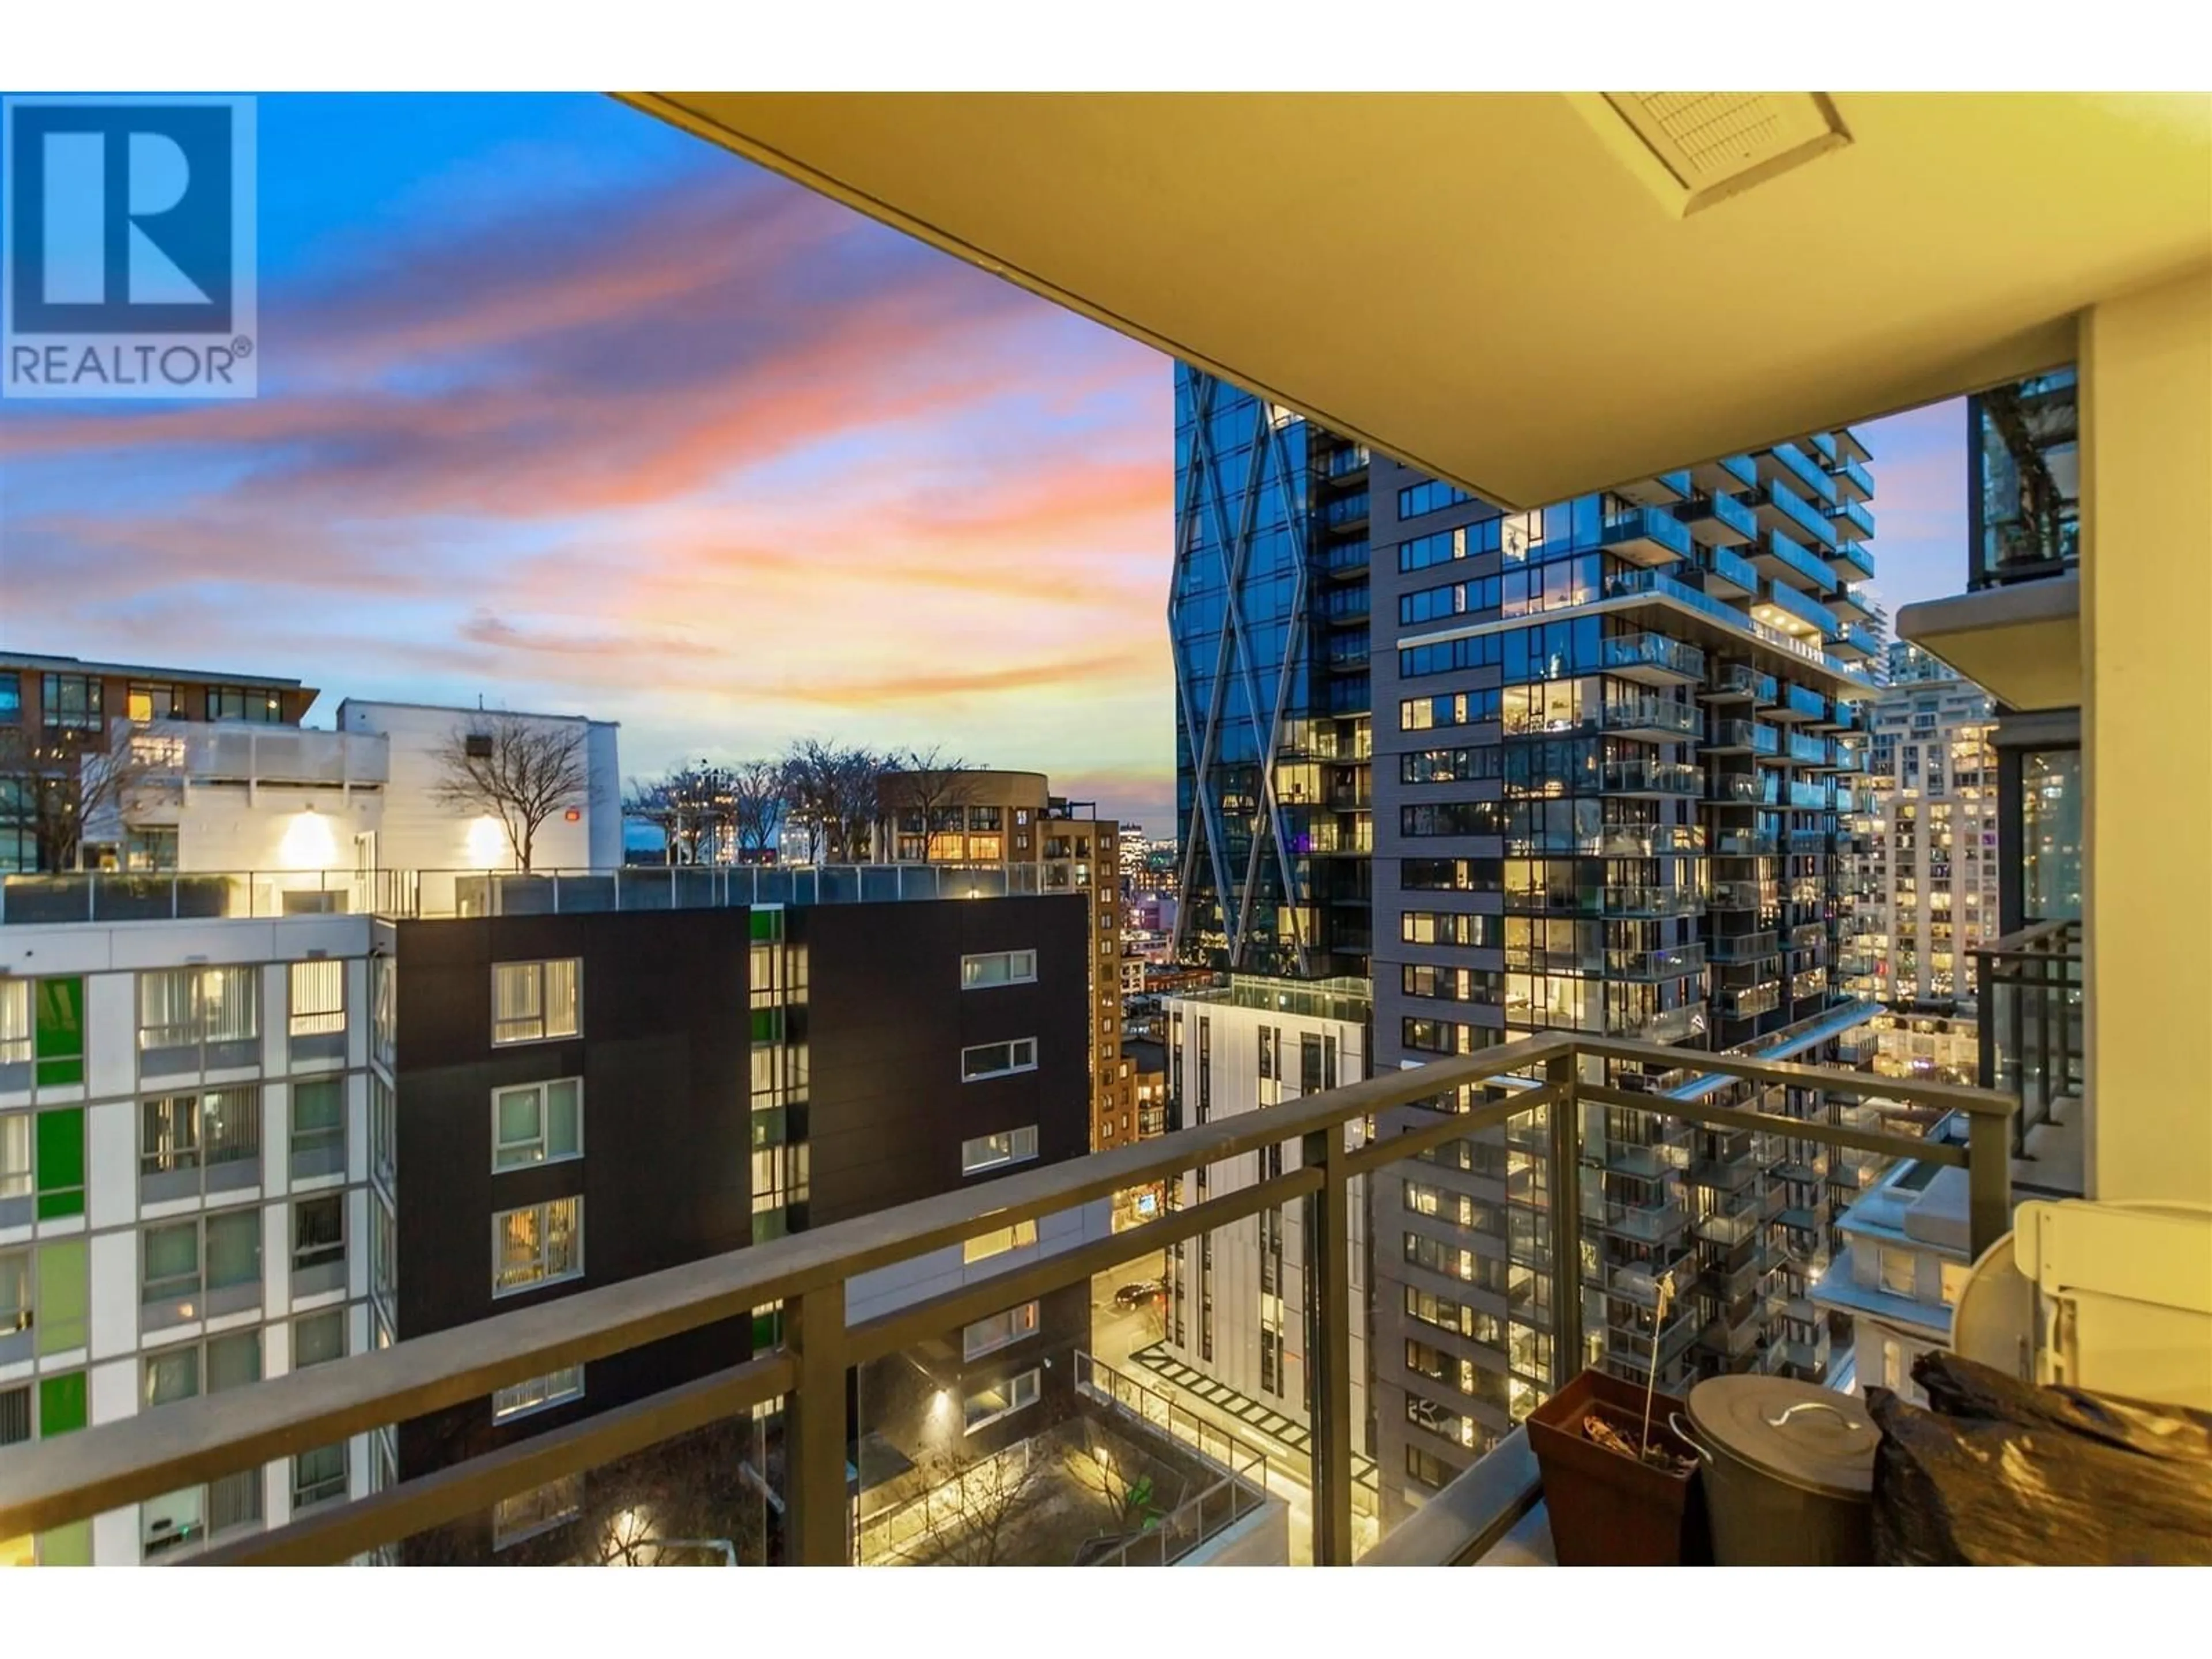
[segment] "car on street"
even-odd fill
[[[1131,1311],[1164,1298],[1165,1287],[1162,1280],[1150,1279],[1123,1285],[1114,1293],[1114,1307],[1119,1311]]]

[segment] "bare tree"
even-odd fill
[[[729,798],[738,857],[740,862],[760,861],[771,848],[787,804],[782,769],[772,759],[757,757],[739,762],[727,773]]]
[[[893,821],[893,830],[927,836],[948,825],[939,820],[973,804],[978,793],[977,769],[963,758],[946,754],[939,745],[925,750],[910,749],[890,754],[880,783],[881,805]]]
[[[96,733],[71,730],[40,732],[21,727],[0,729],[0,782],[18,798],[21,817],[32,830],[39,867],[51,872],[80,868],[87,829],[106,818],[121,827],[166,768],[166,739],[137,738],[118,732],[112,746],[101,748]]]
[[[625,814],[654,824],[665,835],[668,863],[696,865],[726,861],[725,852],[732,836],[734,813],[731,772],[704,761],[672,769],[664,778],[641,784],[634,780],[623,806]]]
[[[872,833],[878,813],[878,781],[883,769],[881,757],[865,749],[854,749],[842,754],[834,775],[833,796],[839,862],[863,862],[870,856]]]
[[[584,730],[580,726],[549,723],[506,714],[485,712],[455,727],[433,755],[441,774],[429,789],[432,799],[447,809],[492,817],[501,824],[520,869],[530,872],[537,834],[556,811],[588,803],[591,794]]]
[[[792,820],[807,833],[810,860],[816,863],[849,861],[866,857],[870,830],[877,812],[876,780],[882,769],[878,757],[865,749],[848,747],[815,738],[801,738],[792,744],[780,763],[783,789]]]
[[[972,1457],[953,1452],[933,1462],[929,1470],[932,1484],[928,1499],[933,1517],[930,1562],[934,1565],[988,1566],[1008,1562],[1021,1547],[1023,1525],[1052,1495],[1049,1472],[1053,1455],[1035,1439],[1024,1439],[986,1456]]]

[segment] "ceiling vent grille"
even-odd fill
[[[1673,205],[1686,215],[1752,187],[1850,141],[1832,102],[1825,94],[1800,93],[1604,93],[1603,100],[1665,171]]]

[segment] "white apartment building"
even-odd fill
[[[1910,1160],[1893,1168],[1850,1208],[1835,1224],[1844,1243],[1810,1293],[1815,1306],[1852,1318],[1856,1385],[1886,1387],[1923,1405],[1924,1398],[1911,1377],[1911,1366],[1921,1353],[1948,1346],[1954,1311],[1972,1267],[1968,1248],[1966,1173],[1963,1169]]]
[[[1971,1002],[1976,987],[1971,949],[1996,937],[1999,929],[1996,756],[1993,745],[1994,706],[1989,695],[1913,647],[1898,646],[1891,653],[1892,688],[1866,711],[1871,738],[1863,810],[1854,818],[1859,878],[1853,935],[1843,964],[1850,990],[1864,998],[1896,1006],[1943,1007]]]
[[[1304,1206],[1291,1205],[1221,1227],[1169,1250],[1164,1348],[1170,1358],[1310,1431]],[[1345,981],[1307,983],[1239,976],[1220,991],[1164,1000],[1170,1097],[1178,1101],[1186,1127],[1280,1104],[1368,1076],[1367,1001]],[[1188,1208],[1297,1167],[1297,1147],[1250,1152],[1182,1176],[1176,1202]],[[1354,1235],[1352,1258],[1352,1405],[1355,1425],[1367,1422],[1365,1182],[1355,1177],[1348,1206]]]
[[[389,1282],[392,1242],[371,1197],[378,1092],[390,1088],[371,1071],[375,989],[369,917],[319,916],[0,928],[0,1444],[46,1437],[365,1351],[372,1340],[373,1250]],[[283,1523],[302,1510],[370,1491],[374,1437],[364,1436],[47,1534],[0,1542],[0,1563],[112,1564],[176,1559],[231,1532]]]
[[[143,771],[127,803],[90,823],[88,841],[114,846],[125,872],[226,872],[261,882],[269,896],[255,895],[255,914],[320,908],[366,908],[378,897],[372,887],[350,903],[312,896],[319,889],[342,892],[356,884],[339,880],[300,881],[307,873],[334,877],[394,870],[450,888],[455,873],[515,869],[516,852],[495,817],[443,805],[434,793],[452,743],[508,719],[544,731],[574,731],[581,738],[587,780],[572,804],[556,811],[535,835],[533,869],[611,869],[623,863],[617,726],[576,717],[531,715],[349,700],[339,705],[335,731],[246,721],[118,721],[110,743],[129,744]],[[435,908],[453,908],[449,890],[431,896]]]

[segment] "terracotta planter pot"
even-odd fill
[[[1695,1449],[1667,1425],[1680,1402],[1662,1392],[1652,1395],[1650,1439],[1687,1462],[1687,1472],[1679,1474],[1622,1455],[1588,1440],[1582,1433],[1583,1419],[1595,1410],[1632,1444],[1640,1435],[1645,1395],[1640,1386],[1588,1369],[1528,1418],[1525,1429],[1540,1468],[1556,1557],[1561,1565],[1671,1565],[1710,1564],[1711,1549]]]

